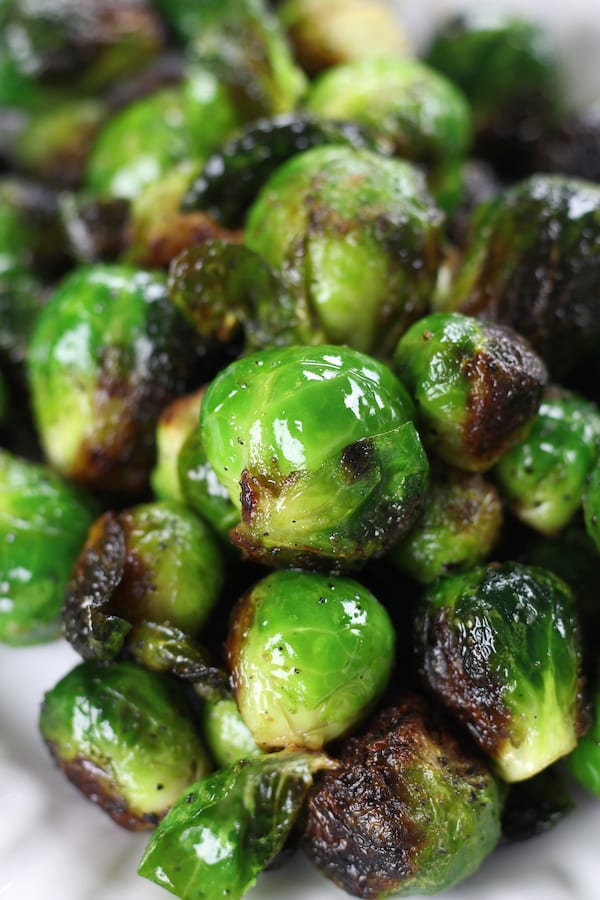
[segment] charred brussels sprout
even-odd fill
[[[312,76],[327,68],[367,56],[386,54],[401,55],[408,52],[408,37],[403,27],[386,3],[369,0],[329,0],[326,5],[319,0],[285,0],[277,10],[280,19],[285,27],[296,58],[305,71]]]
[[[182,687],[170,677],[146,671],[133,663],[125,661],[108,665],[84,661],[67,674],[45,695],[39,722],[42,735],[57,764],[73,784],[122,826],[131,830],[152,829],[188,785],[210,770],[210,763],[193,719],[193,710]]]
[[[429,487],[422,514],[414,527],[388,553],[388,557],[403,571],[420,583],[433,582],[438,576],[469,569],[487,559],[492,549],[499,539],[503,520],[503,514],[500,496],[495,486],[476,473],[469,473],[439,465],[432,467]]]
[[[203,735],[207,746],[219,767],[225,767],[241,760],[250,758],[258,755],[262,752],[254,740],[240,713],[235,699],[230,696],[223,696],[214,700],[205,702],[202,712]]]
[[[178,397],[166,406],[159,417],[156,434],[157,457],[155,465],[150,474],[150,483],[156,499],[162,501],[184,501],[179,479],[178,466],[179,454],[189,434],[197,430],[204,387],[192,393]]]
[[[517,184],[500,194],[496,200],[482,205],[474,215],[467,250],[450,291],[448,307],[510,326],[525,336],[544,360],[554,378],[561,376],[588,354],[597,350],[600,340],[600,299],[596,289],[600,266],[600,186],[559,176],[536,175]]]
[[[255,882],[259,874],[283,847],[298,817],[307,791],[316,772],[332,764],[324,754],[296,753],[267,754],[257,759],[244,760],[201,779],[187,789],[153,835],[138,870],[140,874],[170,891],[182,900],[200,900],[207,897],[239,900]]]
[[[591,692],[592,696],[592,722],[591,727],[584,736],[580,738],[576,747],[567,758],[567,768],[570,773],[580,785],[593,794],[600,796],[600,682],[596,676]]]
[[[459,89],[442,75],[415,59],[375,56],[338,66],[320,76],[309,91],[305,106],[312,114],[338,120],[352,120],[367,127],[398,156],[423,166],[427,170],[429,189],[445,208],[445,175],[460,167],[470,147],[471,125],[468,104]]]
[[[596,465],[592,472],[583,497],[583,505],[586,530],[600,553],[600,465]]]
[[[507,451],[496,466],[495,476],[503,497],[515,515],[530,526],[549,536],[555,535],[568,524],[580,508],[588,477],[597,463],[600,445],[600,411],[596,405],[575,392],[552,385],[547,389],[532,427],[526,438]]]
[[[499,841],[502,792],[487,766],[475,752],[469,740],[457,732],[443,714],[417,696],[407,696],[378,713],[360,736],[350,738],[341,752],[338,767],[319,776],[308,796],[302,839],[309,858],[332,882],[353,895],[369,899],[433,893],[449,888],[475,871]]]
[[[116,655],[127,632],[136,623],[156,623],[168,625],[192,636],[197,634],[213,609],[223,582],[223,567],[220,552],[208,527],[191,512],[177,503],[155,502],[140,505],[114,513],[108,512],[95,522],[81,551],[66,593],[63,614],[65,635],[79,653],[88,658],[110,658]]]
[[[163,407],[181,390],[190,356],[187,338],[175,310],[168,300],[165,276],[117,264],[99,264],[75,269],[63,279],[37,319],[29,347],[28,370],[35,418],[41,441],[48,459],[58,471],[95,488],[131,493],[145,487],[154,458],[155,425]]]
[[[424,317],[412,325],[399,340],[394,355],[394,368],[413,396],[417,411],[417,421],[424,444],[448,464],[467,471],[483,471],[490,468],[504,453],[530,429],[542,399],[546,376],[545,366],[524,339],[510,328],[476,320],[468,316],[440,312]]]
[[[478,567],[465,574],[445,577],[428,589],[416,625],[416,638],[422,674],[429,689],[463,722],[505,781],[520,781],[539,772],[573,749],[583,725],[582,682],[580,634],[572,590],[558,576],[542,568],[509,562]]]
[[[472,108],[477,154],[486,156],[511,175],[525,174],[528,167],[527,153],[560,116],[563,109],[561,74],[562,70],[557,49],[551,41],[549,32],[541,25],[516,14],[501,10],[482,9],[470,11],[448,20],[436,33],[425,55],[427,63],[442,73],[462,89]]]
[[[162,88],[129,104],[112,116],[101,130],[91,148],[87,161],[84,182],[86,188],[94,194],[132,199],[138,196],[143,188],[160,178],[176,164],[189,159],[202,161],[238,124],[238,115],[222,84],[211,73],[199,67],[189,71],[182,85]]]
[[[275,172],[249,211],[245,240],[280,276],[297,304],[307,340],[348,344],[360,350],[382,355],[390,351],[404,329],[428,309],[440,261],[442,216],[425,190],[422,175],[409,163],[342,146],[318,147],[297,155]]]
[[[295,747],[317,749],[355,727],[369,712],[388,682],[394,658],[395,634],[387,611],[368,590],[352,579],[293,571],[280,571],[267,576],[242,597],[233,613],[226,649],[227,662],[240,712],[258,745],[264,749]]]
[[[242,358],[223,370],[208,387],[200,412],[200,437],[206,457],[241,515],[241,522],[231,532],[232,540],[250,557],[271,565],[341,568],[356,565],[381,552],[413,524],[420,509],[427,481],[428,463],[411,417],[412,405],[405,389],[386,366],[350,348],[323,345],[314,348],[294,347],[265,351]]]
[[[32,644],[58,638],[60,631],[60,613],[64,593],[72,568],[85,541],[88,529],[97,513],[96,504],[89,496],[46,467],[15,456],[2,449],[0,459],[0,641],[10,644]]]

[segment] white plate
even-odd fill
[[[171,895],[135,874],[147,837],[120,830],[101,810],[86,802],[54,767],[37,731],[37,719],[42,695],[79,660],[63,642],[20,650],[0,647],[0,900],[166,900]],[[600,802],[588,797],[578,797],[578,809],[551,832],[528,842],[498,849],[473,877],[443,896],[447,900],[597,900],[600,895]],[[560,46],[573,96],[585,102],[600,97],[600,7],[597,0],[570,0],[569,4],[512,0],[501,5],[529,12],[548,23]],[[330,885],[300,856],[281,870],[263,874],[245,900],[341,900],[348,896]],[[394,0],[414,38],[416,47],[421,46],[427,35],[427,23],[458,7],[479,5],[475,2],[426,2],[422,0]]]

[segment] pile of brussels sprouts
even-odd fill
[[[0,641],[15,646],[65,638],[82,658],[42,699],[39,726],[51,757],[75,786],[124,828],[152,830],[139,872],[184,900],[240,898],[263,870],[299,847],[327,877],[354,896],[376,898],[442,891],[469,875],[498,844],[543,832],[571,810],[573,784],[600,795],[600,691],[597,576],[600,560],[600,117],[597,110],[571,111],[556,52],[540,25],[491,10],[443,22],[418,60],[388,9],[368,0],[27,0],[0,0]]]

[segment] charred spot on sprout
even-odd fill
[[[374,446],[371,440],[366,439],[355,442],[344,449],[341,456],[341,464],[344,472],[349,482],[354,482],[368,473],[371,469],[374,463]]]

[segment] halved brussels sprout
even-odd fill
[[[522,337],[509,328],[458,314],[438,312],[421,318],[401,336],[394,353],[394,368],[413,396],[417,411],[417,421],[424,444],[448,464],[467,471],[483,471],[488,469],[530,429],[541,402],[547,375],[544,364]]]
[[[338,569],[359,564],[382,552],[413,524],[421,506],[427,481],[428,463],[411,417],[413,409],[405,389],[386,366],[350,348],[322,345],[314,348],[290,347],[266,351],[241,358],[222,371],[207,388],[200,413],[200,440],[208,461],[240,513],[241,521],[229,534],[247,556],[273,566],[292,565]]]
[[[226,657],[235,695],[242,717],[259,747],[266,750],[300,747],[317,750],[330,741],[350,731],[368,714],[388,683],[394,661],[395,633],[387,612],[370,591],[352,579],[295,571],[279,571],[264,578],[241,598],[233,613],[226,648]]]
[[[84,543],[89,528],[97,513],[96,501],[83,490],[73,485],[47,467],[16,456],[0,449],[0,641],[9,644],[31,644],[56,639],[60,634],[60,614],[64,593],[73,566]]]
[[[365,352],[386,355],[409,324],[428,310],[441,256],[442,215],[426,191],[422,174],[408,162],[385,158],[370,151],[335,145],[315,148],[297,155],[278,169],[265,186],[248,213],[245,242],[274,269],[297,304],[299,320],[304,322],[305,341],[347,344]]]
[[[194,720],[194,712],[182,685],[168,676],[150,672],[131,662],[123,661],[108,665],[87,661],[76,666],[45,694],[39,721],[41,733],[52,755],[69,780],[93,802],[97,804],[121,826],[133,830],[153,828],[186,788],[202,775],[210,771],[211,765]]]
[[[191,356],[188,337],[173,306],[168,302],[165,275],[118,264],[98,264],[74,269],[63,279],[37,318],[29,346],[28,370],[35,420],[46,455],[57,471],[96,488],[132,493],[145,487],[154,460],[156,423],[163,407],[182,390]]]
[[[600,185],[556,175],[536,175],[508,188],[494,200],[481,206],[474,216],[464,257],[451,286],[447,307],[512,327],[526,337],[545,362],[553,378],[558,380],[586,355],[596,351],[600,343],[600,298],[596,289],[600,270]]]
[[[513,783],[530,777],[572,751],[584,726],[582,683],[581,637],[573,594],[569,586],[551,571],[510,561],[479,566],[465,574],[442,578],[427,590],[414,627],[421,671],[428,688],[466,726],[503,779]]]
[[[600,446],[600,408],[577,393],[554,385],[547,389],[529,434],[505,453],[496,466],[494,473],[502,495],[513,513],[528,525],[549,536],[555,535],[567,525],[580,508],[589,475],[597,463]]]
[[[342,746],[338,767],[319,775],[308,795],[301,842],[311,861],[339,887],[353,895],[369,899],[433,893],[447,889],[474,872],[499,841],[503,791],[466,736],[457,731],[436,707],[417,695],[407,695],[378,713],[359,736],[352,737]]]

